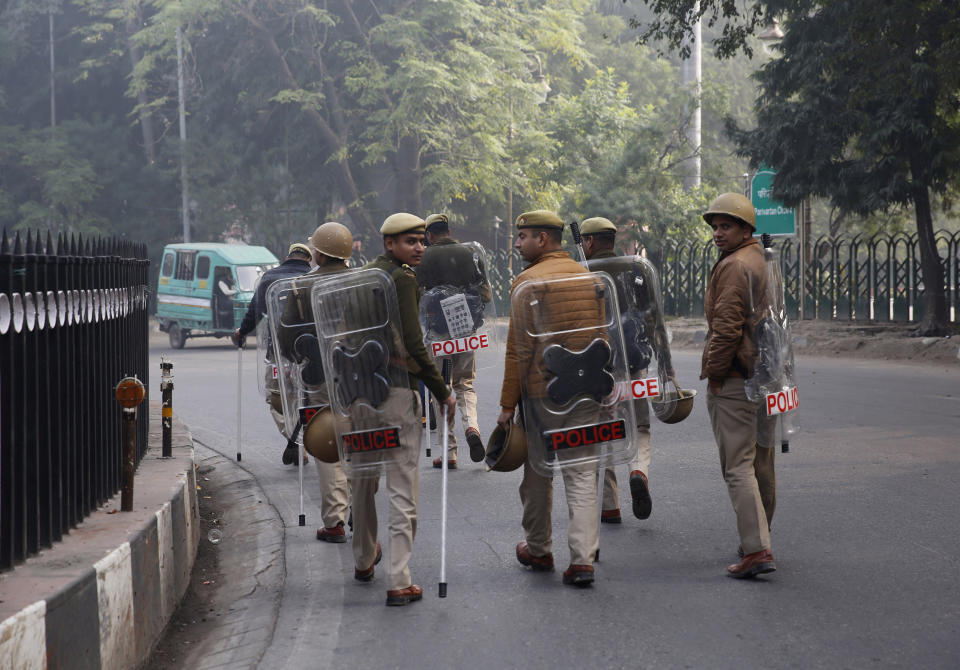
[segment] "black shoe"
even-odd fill
[[[632,501],[632,510],[635,517],[642,520],[649,518],[652,510],[652,501],[649,492],[648,482],[646,477],[640,470],[636,470],[630,473],[630,486]]]
[[[471,460],[474,462],[480,462],[484,460],[485,454],[485,447],[478,432],[470,429],[466,434],[466,438],[469,446]]]
[[[298,452],[298,444],[289,441],[282,455],[282,463],[285,465],[290,465],[295,464]]]

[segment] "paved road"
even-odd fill
[[[411,567],[415,581],[425,588],[424,601],[404,608],[384,608],[384,579],[363,586],[353,580],[351,546],[316,542],[319,491],[312,464],[304,469],[306,527],[298,527],[297,469],[280,465],[282,444],[256,391],[254,354],[244,354],[243,467],[252,473],[285,524],[285,580],[274,635],[260,662],[262,668],[538,668],[958,667],[960,656],[960,369],[806,357],[799,360],[801,399],[800,430],[788,455],[777,454],[779,492],[772,542],[779,570],[765,579],[742,583],[724,576],[724,566],[735,559],[736,532],[702,398],[687,421],[671,427],[654,421],[651,479],[654,515],[642,523],[630,517],[628,489],[621,490],[625,524],[601,527],[601,559],[594,588],[582,591],[560,585],[560,574],[529,574],[514,559],[514,546],[520,539],[519,473],[486,473],[461,446],[461,469],[450,474],[447,598],[439,600],[440,476],[423,457],[420,475],[420,526]],[[235,448],[236,351],[221,342],[191,340],[183,351],[172,352],[157,343],[154,356],[164,353],[175,363],[175,410],[200,442],[232,458]],[[485,430],[493,426],[501,372],[493,370],[480,374],[481,423]],[[561,570],[568,562],[564,497],[559,490],[554,504],[555,558]],[[700,361],[696,352],[675,353],[679,379],[694,385]]]

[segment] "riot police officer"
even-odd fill
[[[633,281],[616,283],[622,319],[642,321],[633,325],[633,339],[650,340],[649,350],[658,352],[658,364],[672,377],[673,371],[665,325],[654,295],[658,283],[653,267],[644,263],[631,263],[629,258],[623,258],[630,265],[623,268],[630,275],[639,275]],[[639,519],[648,519],[653,509],[648,482],[650,458],[650,410],[647,398],[634,399],[634,406],[637,422],[637,453],[631,464],[629,477],[633,515]],[[603,217],[592,217],[581,222],[584,254],[588,260],[618,258],[614,250],[617,228],[610,220]],[[618,486],[614,467],[605,468],[601,523],[621,523]],[[634,315],[634,307],[639,301],[646,309]],[[628,349],[638,343],[628,341]],[[591,270],[597,264],[591,263]],[[628,290],[632,295],[625,295]]]
[[[745,578],[775,571],[769,528],[775,504],[772,432],[766,420],[760,417],[758,404],[747,399],[744,382],[753,374],[757,350],[754,335],[757,314],[764,310],[767,293],[767,278],[763,251],[755,238],[755,211],[749,199],[737,193],[724,193],[714,200],[703,217],[713,230],[713,240],[721,255],[712,269],[705,299],[705,310],[708,327],[702,358],[701,379],[708,379],[707,407],[718,448],[722,471],[736,515],[742,559],[726,568],[730,577]]]
[[[418,283],[423,291],[442,286],[450,286],[464,290],[473,311],[482,312],[483,306],[491,301],[492,295],[483,261],[474,251],[451,237],[448,218],[445,214],[433,214],[427,217],[425,229],[428,244],[416,273]],[[451,355],[451,385],[455,394],[470,451],[471,461],[478,462],[484,458],[484,446],[480,435],[477,414],[477,395],[473,385],[476,375],[476,356],[474,350]],[[456,468],[458,445],[453,430],[455,418],[451,412],[448,416],[449,436],[448,467]],[[430,312],[435,319],[442,319],[439,303]],[[433,468],[442,467],[442,457],[433,460]]]
[[[296,398],[297,403],[305,401],[314,406],[328,406],[329,401],[319,349],[310,294],[311,285],[319,278],[346,271],[352,248],[352,234],[346,226],[336,222],[327,222],[318,227],[309,240],[315,269],[299,278],[290,280],[281,317],[276,327],[277,341],[281,357],[296,364],[299,369],[300,380],[296,386],[301,387],[306,398]],[[314,459],[321,490],[321,515],[323,527],[316,531],[317,540],[336,543],[346,542],[345,523],[348,517],[349,492],[347,478],[339,461],[330,463],[317,458]],[[305,448],[310,449],[308,427],[304,425],[303,430]]]
[[[301,275],[310,271],[311,250],[306,244],[298,242],[290,245],[287,256],[281,264],[268,270],[260,277],[254,297],[251,301],[240,325],[232,334],[231,339],[235,346],[242,347],[246,338],[266,314],[267,307],[265,298],[267,290],[273,282]],[[297,456],[297,446],[290,439],[281,408],[278,383],[272,372],[272,365],[267,365],[265,385],[271,416],[280,432],[288,441],[282,456],[282,462],[286,465],[295,464]],[[267,346],[268,355],[272,357],[272,350]]]
[[[542,372],[546,338],[534,339],[524,326],[522,311],[534,302],[541,311],[529,321],[553,332],[578,331],[574,338],[554,337],[575,349],[585,347],[596,335],[579,327],[579,323],[603,323],[602,310],[591,275],[562,249],[563,222],[553,211],[537,210],[522,214],[516,219],[517,239],[515,245],[528,265],[514,280],[511,287],[512,302],[498,425],[506,431],[522,398],[528,445],[523,477],[519,490],[523,511],[522,525],[527,539],[516,546],[516,555],[519,562],[535,571],[551,571],[555,568],[552,552],[552,478],[534,466],[534,460],[548,453],[545,443],[545,431],[597,422],[595,412],[589,416],[580,413],[564,416],[536,410],[548,393]],[[597,513],[596,462],[563,467],[562,474],[569,513],[568,536],[571,563],[563,575],[563,584],[588,587],[595,580],[593,563],[598,547],[599,522]],[[517,297],[525,283],[585,277],[569,291],[543,291],[536,300],[519,305]]]
[[[456,410],[456,402],[424,344],[419,322],[418,291],[414,268],[420,264],[423,255],[425,221],[413,214],[398,213],[388,216],[381,227],[385,251],[362,269],[378,269],[388,274],[395,288],[400,322],[396,324],[407,360],[393,363],[405,366],[410,385],[405,389],[391,388],[389,396],[380,409],[383,416],[399,427],[400,446],[405,456],[387,469],[386,480],[390,509],[390,560],[386,605],[400,606],[422,599],[422,588],[412,583],[408,564],[412,552],[417,523],[418,488],[418,460],[421,432],[419,395],[417,391],[417,379],[422,380],[449,414]],[[374,498],[379,479],[375,477],[352,478],[354,524],[353,547],[355,563],[355,580],[370,581],[381,555],[377,534],[377,515]]]

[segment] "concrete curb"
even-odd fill
[[[134,511],[121,514],[119,493],[70,532],[60,543],[0,576],[0,658],[6,668],[133,668],[146,661],[188,586],[199,539],[199,519],[192,436],[180,422],[173,421],[173,458],[160,459],[161,432],[159,404],[150,404],[149,448],[136,471]]]

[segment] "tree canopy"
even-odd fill
[[[744,164],[730,157],[730,143],[720,136],[721,116],[733,107],[742,112],[753,95],[744,60],[732,74],[709,61],[703,83],[717,92],[705,107],[702,190],[684,192],[682,161],[696,151],[685,140],[693,93],[678,85],[678,64],[633,44],[637,36],[619,11],[584,0],[482,2],[478,0],[351,2],[218,0],[9,0],[0,5],[0,225],[134,236],[154,251],[180,237],[180,144],[178,128],[177,28],[182,34],[187,137],[185,149],[193,240],[216,240],[239,225],[248,240],[281,251],[325,220],[341,220],[377,251],[379,222],[392,211],[448,212],[467,237],[492,243],[492,221],[534,207],[555,207],[567,218],[603,214],[619,221],[628,237],[651,245],[669,237],[705,233],[696,216],[711,193],[732,187]]]

